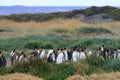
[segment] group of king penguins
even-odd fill
[[[63,48],[59,48],[54,50],[52,49],[47,50],[47,51],[42,47],[39,49],[35,48],[35,51],[32,52],[30,56],[31,57],[38,57],[42,59],[43,58],[47,58],[47,60],[49,63],[56,62],[58,64],[62,63],[69,60],[70,61],[76,62],[77,61],[81,59],[86,59],[87,56],[86,49],[85,47],[80,46],[78,47],[71,47],[71,49],[67,50],[69,49]]]
[[[15,61],[26,61],[27,59],[25,58],[27,58],[25,53],[24,52],[18,53],[14,50],[12,51],[10,51],[10,61],[12,65],[15,64]]]
[[[59,48],[56,50],[51,50],[53,49],[48,50],[47,57],[47,61],[51,63],[54,62],[56,62],[58,64],[68,61],[76,62],[77,61],[81,59],[86,59],[87,55],[86,49],[84,46],[84,48],[81,46],[77,48],[75,47],[70,47],[72,48],[68,50],[65,48]]]
[[[71,47],[71,49],[62,48],[54,49],[56,50],[51,49],[47,50],[47,53],[45,49],[44,50],[42,46],[40,49],[35,49],[35,51],[31,53],[32,58],[33,56],[36,57],[43,58],[47,58],[47,60],[49,63],[56,62],[58,64],[60,64],[67,61],[71,61],[75,62],[81,59],[83,60],[86,59],[86,58],[88,54],[86,51],[86,48],[81,46],[77,47]],[[89,54],[91,54],[90,51]]]
[[[116,49],[109,49],[105,48],[104,44],[102,42],[101,47],[100,45],[97,51],[98,51],[98,56],[100,56],[104,59],[116,59],[120,58],[120,48]]]
[[[34,57],[38,57],[42,59],[45,59],[43,58],[47,59],[47,62],[50,63],[57,62],[55,63],[60,64],[68,61],[73,62],[80,61],[78,60],[83,60],[90,56],[91,54],[95,54],[93,53],[92,52],[87,50],[86,47],[80,46],[77,47],[72,47],[69,49],[64,48],[52,49],[45,49],[42,47],[38,49],[39,48],[35,48],[32,53],[28,56],[26,56],[26,54],[24,52],[18,53],[14,50],[10,52],[10,61],[12,65],[15,64],[16,61],[27,61],[28,58]],[[111,58],[111,59],[120,58],[120,48],[117,48],[119,49],[113,51],[109,51],[104,48],[104,45],[101,45],[98,49],[98,55],[101,55],[104,59],[108,57],[107,56]],[[0,52],[0,67],[3,66],[5,66],[7,63],[6,59],[1,50]],[[105,53],[108,52],[107,54]]]

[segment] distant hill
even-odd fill
[[[19,22],[35,21],[39,22],[46,21],[53,19],[58,19],[56,18],[63,19],[79,19],[84,22],[91,23],[100,23],[107,22],[111,22],[117,20],[115,21],[120,21],[120,9],[115,7],[108,6],[100,7],[93,6],[85,9],[81,9],[65,12],[59,12],[47,13],[31,14],[14,14],[6,16],[1,16],[0,19],[8,19],[13,20]],[[37,7],[36,8],[37,10]]]
[[[76,6],[78,7],[70,6],[66,7],[62,6],[27,6],[16,5],[12,6],[0,6],[0,15],[5,15],[18,14],[32,14],[45,13],[57,12],[61,12],[70,11],[77,9],[84,9],[88,7],[86,6]]]

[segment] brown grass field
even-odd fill
[[[18,73],[13,73],[15,74],[10,74],[2,76],[0,76],[0,80],[44,80],[41,78],[35,77],[27,74],[26,76],[26,74]]]
[[[77,75],[77,74],[69,77],[65,80],[120,80],[120,72],[110,72],[112,73],[107,73],[97,74],[93,74],[89,76],[85,76]],[[26,74],[18,73],[13,73],[15,74],[10,74],[2,76],[0,76],[0,80],[44,80],[41,78],[35,77],[27,74],[26,76]]]
[[[96,27],[105,28],[111,31],[113,31],[111,32],[115,34],[113,36],[112,34],[113,38],[115,36],[116,38],[120,36],[120,22],[102,23],[104,24],[91,24],[83,23],[78,20],[72,19],[68,20],[53,20],[45,22],[33,22],[35,21],[27,22],[22,22],[20,23],[8,20],[0,20],[0,29],[12,30],[12,32],[1,32],[0,34],[0,38],[5,39],[3,38],[20,37],[24,37],[28,35],[44,35],[55,29],[64,29],[68,31],[69,32],[74,31],[79,28],[86,27]],[[111,35],[106,35],[107,36],[111,37]],[[104,35],[102,35],[102,36],[106,36]]]
[[[110,72],[112,73],[108,73],[98,74],[93,74],[89,76],[86,76],[76,75],[68,77],[66,80],[120,80],[120,72]]]

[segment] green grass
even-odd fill
[[[18,38],[2,39],[0,39],[0,49],[3,50],[10,50],[15,49],[19,50],[22,49],[34,49],[34,45],[35,46],[41,47],[42,46],[47,49],[52,48],[64,47],[69,48],[74,46],[78,46],[81,45],[87,47],[87,48],[92,50],[96,50],[101,43],[105,43],[105,47],[109,49],[114,48],[118,48],[120,44],[120,40],[115,39],[99,38],[79,38],[81,39],[77,38],[75,39],[72,37],[67,37],[61,34],[58,34],[54,36],[46,35],[48,36],[38,36],[40,35],[33,36],[29,36]]]
[[[111,60],[104,65],[103,68],[104,70],[109,71],[120,71],[120,66],[119,68],[120,64],[120,59],[114,59],[116,60]]]

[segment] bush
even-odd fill
[[[89,16],[91,16],[97,14],[93,11],[89,9],[87,9],[84,11],[84,15],[88,17]]]
[[[34,41],[31,41],[27,42],[24,46],[24,48],[30,49],[34,49],[36,45],[38,48],[42,46],[44,44],[42,42]]]
[[[114,59],[116,60],[112,60],[108,62],[105,64],[104,63],[103,69],[109,71],[120,71],[120,59]]]
[[[93,44],[93,40],[91,39],[86,39],[80,42],[82,43],[79,44],[86,46],[84,47],[88,47],[92,45]]]
[[[88,63],[85,62],[85,61],[82,61],[74,63],[74,68],[76,73],[81,75],[85,75],[89,69],[89,67]]]
[[[63,80],[67,78],[65,77],[67,77],[74,74],[75,72],[74,68],[72,63],[65,63],[61,64],[57,65],[59,64],[53,64],[53,71],[49,77],[48,76],[47,80]]]
[[[53,64],[55,63],[51,64],[47,63],[47,61],[43,59],[35,58],[30,58],[32,59],[28,59],[28,61],[24,62],[16,62],[16,64],[11,67],[4,68],[0,68],[0,75],[3,75],[11,73],[17,73],[15,72],[20,73],[24,73],[29,74],[40,77],[44,78],[46,80],[63,80],[67,77],[74,74],[75,72],[74,68],[72,63],[67,63],[61,64],[57,65],[59,64]]]
[[[49,49],[53,49],[54,47],[54,43],[46,43],[44,46],[44,48]]]
[[[0,75],[3,75],[7,73],[7,68],[3,67],[1,68],[0,66]]]
[[[86,59],[88,60],[86,60],[88,64],[93,66],[100,67],[104,65],[106,61],[104,61],[101,57],[97,57],[97,54],[92,54],[91,56]]]
[[[42,60],[38,58],[32,58],[27,61],[25,62],[18,62],[14,65],[13,66],[11,69],[11,71],[9,71],[10,73],[14,72],[27,73],[28,73],[35,76],[42,77],[47,77],[45,76],[50,74],[52,70],[52,66],[48,64],[45,60]]]
[[[78,29],[78,33],[90,34],[91,33],[100,33],[98,34],[103,33],[110,33],[112,32],[108,30],[103,28],[96,28],[90,27],[92,28],[87,28],[83,27],[83,28]]]
[[[53,32],[62,33],[67,33],[69,31],[65,29],[56,29],[54,30],[53,31]]]

